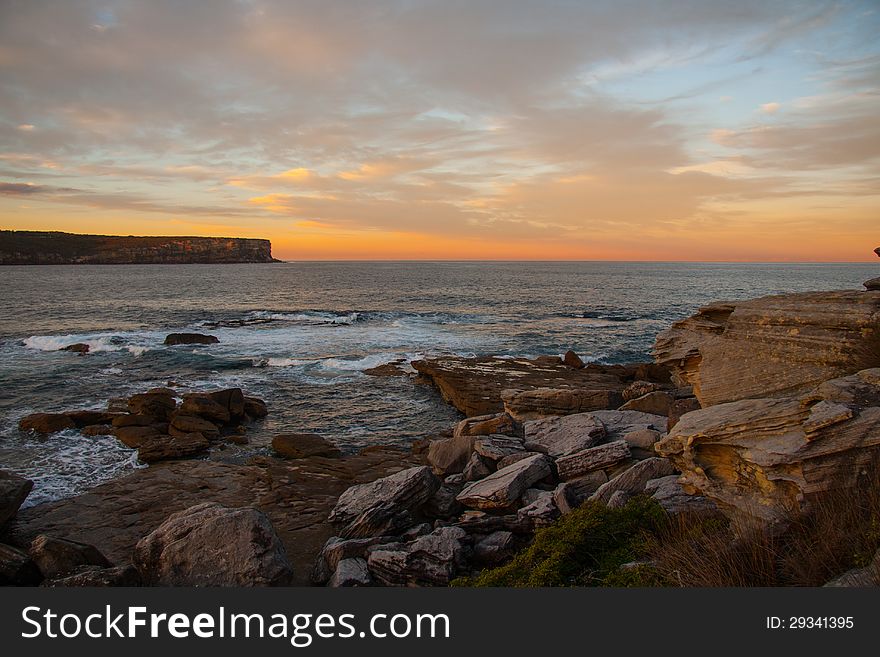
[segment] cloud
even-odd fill
[[[781,108],[781,104],[777,102],[769,102],[761,105],[759,110],[763,113],[768,114],[774,114]]]

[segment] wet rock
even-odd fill
[[[339,535],[344,538],[375,536],[396,531],[413,524],[410,513],[423,505],[439,489],[441,482],[426,465],[410,468],[372,482],[351,487],[341,495],[329,517],[330,522],[342,526]]]
[[[96,425],[90,425],[86,426],[81,429],[81,434],[86,437],[109,436],[115,436],[115,431],[111,424],[98,424]]]
[[[221,424],[226,424],[230,422],[232,418],[229,408],[219,403],[206,393],[191,393],[184,396],[179,411],[180,415],[197,416],[207,420]]]
[[[564,364],[570,367],[575,369],[579,369],[584,368],[585,364],[581,358],[572,350],[568,350],[564,355],[562,360]]]
[[[496,434],[497,435],[484,436],[476,439],[474,443],[474,451],[483,458],[491,461],[496,462],[507,456],[524,451],[523,442],[521,438],[512,437]]]
[[[427,460],[436,474],[440,476],[462,472],[472,456],[475,437],[467,435],[460,435],[450,438],[432,441],[428,449]]]
[[[386,586],[446,586],[466,565],[470,550],[464,542],[467,538],[467,533],[459,527],[442,527],[409,543],[388,544],[370,552],[367,560],[369,569],[375,579]]]
[[[0,544],[0,586],[32,586],[38,584],[42,579],[42,575],[36,565],[25,552],[9,545]]]
[[[199,433],[209,440],[214,440],[219,438],[220,432],[218,426],[212,422],[196,416],[190,416],[177,413],[171,418],[169,432],[172,435]]]
[[[402,359],[390,363],[386,363],[381,365],[363,370],[363,374],[370,376],[381,377],[404,377],[409,375],[408,372],[400,367],[406,362]]]
[[[670,409],[675,400],[671,393],[663,391],[654,391],[643,396],[629,400],[618,409],[637,411],[668,417]]]
[[[626,441],[619,440],[610,443],[586,449],[558,459],[556,463],[559,477],[564,480],[570,480],[593,471],[607,468],[630,458],[630,451]]]
[[[500,530],[492,533],[477,541],[474,546],[474,558],[480,563],[486,565],[498,565],[509,559],[515,554],[516,546],[516,540],[514,534],[508,531]]]
[[[261,512],[253,508],[228,508],[209,501],[171,515],[154,531],[139,541],[134,551],[133,561],[145,584],[163,586],[261,586],[286,585],[292,577],[292,570],[281,542],[268,518]]]
[[[526,359],[511,359],[494,357],[466,358],[450,356],[413,362],[412,366],[421,376],[430,380],[438,388],[445,399],[468,417],[503,412],[502,392],[511,389],[523,391],[541,388],[569,388],[574,390],[595,389],[605,389],[619,391],[626,385],[620,376],[632,375],[619,367],[591,364],[581,369],[574,369],[564,364],[560,358]],[[615,404],[602,406],[600,408],[616,408],[622,401]]]
[[[93,425],[109,424],[121,414],[104,411],[79,410],[77,411],[70,411],[64,414],[71,418],[79,429],[86,426]]]
[[[552,474],[551,460],[543,454],[536,454],[517,462],[465,487],[457,497],[458,501],[467,507],[478,509],[503,509],[512,507],[525,491],[535,483]]]
[[[366,560],[362,558],[348,558],[340,561],[335,571],[329,581],[328,586],[333,588],[344,587],[362,587],[372,585],[372,579]]]
[[[341,451],[333,444],[319,435],[311,434],[292,434],[280,434],[275,436],[272,441],[272,448],[279,455],[286,458],[299,459],[317,456],[328,458],[338,458],[342,456]]]
[[[545,453],[554,458],[568,455],[599,444],[605,436],[605,426],[595,415],[587,413],[562,416],[554,416],[524,422],[525,442],[525,449]]]
[[[148,416],[165,421],[169,420],[176,407],[176,400],[171,392],[160,389],[159,390],[136,394],[128,398],[127,405],[130,412],[136,415]]]
[[[128,447],[135,449],[139,448],[148,440],[162,435],[159,428],[152,426],[123,426],[114,429],[114,434],[118,440]]]
[[[155,463],[160,461],[192,457],[205,452],[210,446],[209,442],[201,433],[191,433],[187,434],[148,436],[138,446],[138,459],[145,463]]]
[[[81,566],[75,569],[68,575],[45,581],[42,586],[53,587],[136,587],[141,585],[141,577],[133,565],[128,564],[122,566],[103,568],[99,566]]]
[[[71,352],[79,354],[85,354],[89,352],[90,348],[89,344],[81,343],[73,343],[75,344],[68,345],[59,349],[59,351]]]
[[[113,418],[111,422],[111,426],[116,427],[141,427],[152,426],[160,422],[156,418],[150,415],[136,414],[128,414],[118,415]]]
[[[875,277],[864,282],[864,287],[869,291],[880,291],[880,277]]]
[[[219,343],[219,339],[215,336],[196,333],[172,333],[165,337],[164,344],[169,346],[201,344],[214,344]]]
[[[534,390],[521,391],[516,389],[503,391],[502,396],[505,410],[518,422],[522,423],[549,416],[577,414],[596,410],[616,408],[623,402],[619,390],[600,388],[583,388],[575,389],[539,388]]]
[[[621,491],[630,496],[643,492],[647,483],[651,480],[671,475],[675,472],[671,462],[664,458],[655,457],[640,461],[604,484],[591,496],[591,500],[608,504],[613,495]]]
[[[716,303],[702,308],[694,316],[676,323],[657,337],[654,347],[655,360],[671,368],[676,385],[691,385],[703,407],[746,399],[790,397],[810,390],[824,381],[880,365],[880,293],[853,291],[812,292],[771,296],[735,303]]]
[[[661,505],[668,514],[673,516],[683,514],[701,516],[714,516],[720,514],[716,505],[709,499],[703,496],[694,494],[688,494],[679,482],[679,475],[668,475],[647,482],[644,492]]]
[[[247,416],[256,419],[260,419],[266,417],[269,412],[266,403],[262,400],[258,398],[249,396],[244,396],[244,411]]]
[[[245,399],[241,388],[230,388],[214,391],[207,393],[208,397],[227,410],[232,420],[241,418],[245,413]]]
[[[67,575],[79,566],[89,566],[110,567],[111,565],[104,555],[98,550],[94,546],[70,540],[43,535],[39,535],[32,542],[28,552],[31,559],[37,566],[44,578],[52,579]]]
[[[36,413],[25,416],[21,419],[18,426],[19,430],[23,432],[34,433],[46,435],[62,431],[68,429],[76,429],[76,423],[67,414],[59,413]]]
[[[33,487],[33,482],[7,470],[0,470],[0,528],[9,520],[14,517]]]

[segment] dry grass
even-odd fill
[[[667,585],[691,587],[748,586],[819,586],[850,569],[867,565],[880,545],[880,470],[874,467],[872,476],[864,477],[857,488],[835,490],[812,499],[808,515],[792,519],[785,532],[780,534],[757,532],[736,538],[725,523],[682,517],[673,520],[648,539],[647,552],[660,579]]]

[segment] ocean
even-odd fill
[[[111,437],[84,437],[71,430],[40,439],[17,432],[18,419],[34,412],[105,408],[109,399],[172,383],[184,392],[237,386],[268,401],[271,415],[249,433],[250,445],[230,448],[211,457],[239,461],[266,450],[272,436],[282,431],[319,433],[347,451],[374,444],[406,444],[450,427],[460,416],[432,388],[405,377],[371,377],[362,370],[400,359],[411,360],[440,354],[534,356],[575,350],[584,360],[617,363],[648,360],[655,334],[709,301],[751,298],[768,294],[825,289],[861,289],[861,282],[878,274],[873,264],[807,264],[443,262],[303,262],[299,263],[221,265],[12,266],[0,268],[0,464],[36,481],[26,505],[68,497],[141,466],[134,454]],[[219,345],[165,347],[166,334],[183,331],[216,334]],[[87,356],[57,350],[80,341],[91,346]]]

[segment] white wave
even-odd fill
[[[361,371],[397,361],[401,360],[405,357],[399,354],[380,353],[369,355],[357,359],[329,358],[321,361],[321,367],[325,370],[346,372]]]
[[[150,350],[150,348],[145,346],[140,346],[130,345],[126,348],[130,353],[136,357],[140,356],[144,353]]]
[[[255,366],[264,367],[262,366],[277,367],[295,367],[309,365],[317,362],[316,360],[289,358],[269,358],[267,359],[260,359],[258,364],[255,363]]]
[[[31,336],[23,340],[25,347],[41,351],[58,351],[72,344],[82,343],[88,345],[90,353],[97,352],[107,352],[120,350],[123,346],[112,343],[112,336],[94,337],[71,335],[64,336]]]

